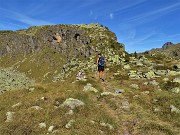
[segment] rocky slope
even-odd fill
[[[162,47],[162,48],[153,49],[149,51],[144,52],[147,54],[160,56],[161,55],[163,57],[167,57],[171,58],[180,59],[180,43],[176,44],[173,44],[172,42],[169,42],[165,43]]]
[[[87,25],[66,25],[44,26],[32,27],[26,30],[12,31],[0,31],[0,91],[0,134],[36,135],[47,134],[68,135],[72,134],[93,135],[154,135],[158,134],[177,135],[180,133],[179,127],[180,117],[180,104],[179,100],[180,96],[180,66],[179,59],[170,58],[154,55],[144,54],[140,57],[134,56],[125,52],[123,44],[117,43],[115,34],[103,26],[95,24]],[[106,58],[105,81],[102,81],[97,75],[97,66],[95,65],[96,55],[100,50]],[[164,46],[166,51],[174,46]]]

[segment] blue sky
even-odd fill
[[[159,48],[166,42],[170,41],[174,43],[180,43],[180,0],[0,0],[0,30],[14,30],[27,28],[31,26],[37,25],[56,24],[79,24],[98,23],[102,24],[107,27],[114,32],[115,32],[118,38],[118,42],[124,43],[126,51],[131,52],[140,52],[154,48]]]

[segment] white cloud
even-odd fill
[[[0,8],[0,12],[5,16],[10,19],[13,20],[23,23],[27,25],[33,26],[34,25],[40,25],[53,24],[51,23],[43,20],[37,19],[35,19],[27,16],[20,13],[9,10],[8,9]],[[14,22],[13,25],[16,25]]]
[[[126,23],[130,23],[134,22],[132,23],[136,22],[138,24],[152,20],[153,20],[159,17],[167,14],[176,10],[179,10],[180,8],[180,1],[179,3],[173,4],[166,7],[160,8],[156,10],[141,14],[142,15],[135,16],[131,18],[128,18],[130,19],[123,21]]]
[[[110,13],[109,17],[110,15],[110,19],[114,19],[114,14],[112,13]]]
[[[130,39],[134,39],[136,35],[136,30],[131,30],[128,35],[129,40]]]
[[[91,10],[89,14],[89,16],[93,16],[93,11]]]

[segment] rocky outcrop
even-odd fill
[[[90,24],[88,25],[64,25],[42,26],[36,26],[28,28],[30,29],[15,31],[0,31],[0,56],[9,55],[13,56],[31,54],[29,53],[37,52],[37,53],[41,52],[45,49],[49,48],[61,53],[67,57],[77,57],[81,56],[88,57],[92,55],[97,51],[101,50],[102,51],[105,46],[109,46],[117,44],[117,39],[115,34],[106,28],[101,25],[97,24]],[[122,44],[120,44],[120,45],[123,51],[124,48]]]
[[[173,45],[175,45],[171,42],[169,42],[165,43],[162,47],[162,49],[168,49],[169,48]]]

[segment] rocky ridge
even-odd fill
[[[153,49],[149,51],[147,51],[143,54],[147,54],[159,57],[167,57],[171,59],[171,58],[180,59],[180,46],[179,42],[178,44],[173,44],[172,42],[169,42],[165,43],[162,47],[162,48]]]

